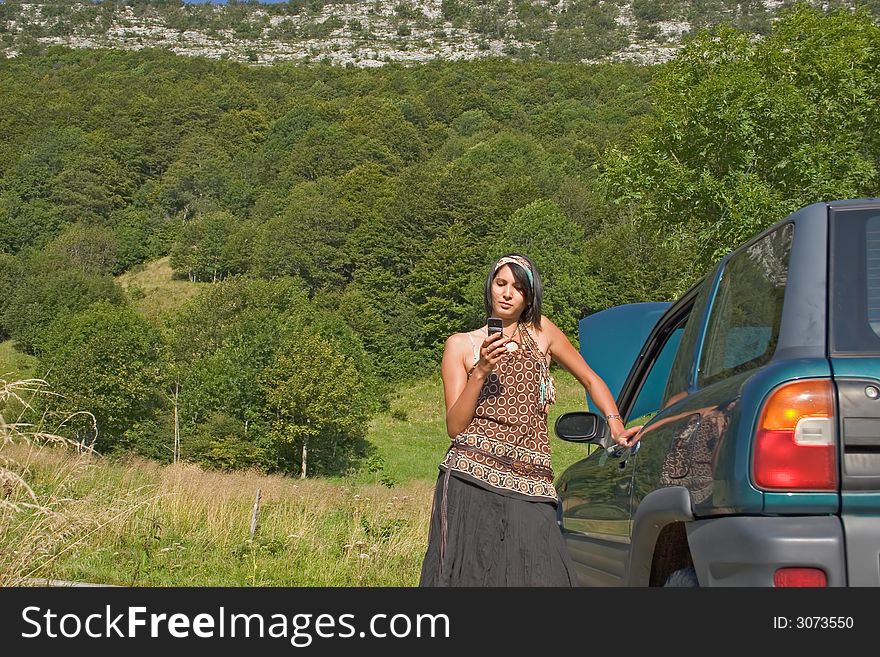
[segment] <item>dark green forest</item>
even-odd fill
[[[251,467],[299,474],[307,445],[309,474],[344,473],[366,457],[365,426],[396,386],[435,372],[446,336],[483,323],[480,286],[494,257],[514,249],[535,259],[546,283],[545,312],[574,339],[579,318],[613,304],[674,298],[702,275],[720,254],[806,202],[877,194],[880,53],[877,27],[868,13],[823,12],[804,7],[791,11],[760,41],[730,27],[696,35],[671,63],[652,67],[490,60],[362,70],[323,65],[252,67],[146,49],[138,52],[50,48],[0,61],[0,337],[37,358],[41,374],[59,395],[35,410],[60,419],[103,452],[132,451],[169,461],[175,424],[186,438],[183,456],[217,468]],[[197,298],[161,316],[139,313],[113,276],[167,255],[177,276],[200,286]]]

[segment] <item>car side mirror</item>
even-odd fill
[[[582,443],[591,443],[604,446],[604,441],[608,435],[608,425],[605,419],[594,413],[581,411],[563,413],[556,420],[554,430],[557,436],[561,439],[569,442]]]

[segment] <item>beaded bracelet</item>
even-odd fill
[[[605,416],[607,421],[608,420],[615,419],[622,420],[622,419],[621,415],[617,414],[609,414]]]

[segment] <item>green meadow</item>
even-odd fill
[[[437,466],[450,443],[445,430],[443,391],[440,376],[436,374],[398,392],[392,402],[390,411],[377,416],[371,422],[369,440],[377,448],[381,470],[374,472],[361,472],[356,479],[366,483],[403,483],[416,480],[431,480],[437,477]],[[553,373],[557,386],[557,402],[551,407],[548,418],[551,437],[551,454],[554,470],[558,473],[586,454],[585,446],[563,442],[554,436],[552,428],[556,419],[561,413],[585,409],[585,391],[570,374],[557,368]]]

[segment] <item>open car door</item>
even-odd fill
[[[671,304],[667,302],[648,302],[616,306],[588,316],[579,322],[579,338],[580,352],[588,364],[605,382],[611,391],[613,398],[617,398],[632,366],[638,357],[648,336],[659,319]],[[588,408],[592,411],[599,412],[594,403],[587,397]]]

